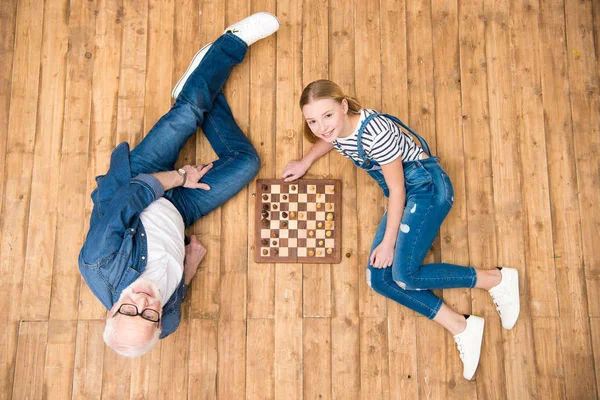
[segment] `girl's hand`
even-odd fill
[[[210,163],[205,165],[201,164],[195,166],[191,165],[186,165],[182,167],[186,172],[187,178],[185,184],[183,187],[187,188],[207,190],[210,190],[210,186],[204,183],[199,182],[206,173],[212,168],[213,164]]]
[[[382,242],[375,248],[371,254],[370,259],[370,264],[375,268],[383,268],[390,267],[392,264],[394,256],[394,246],[387,245],[386,243]]]
[[[286,183],[298,179],[304,175],[310,166],[305,163],[301,160],[297,161],[290,161],[283,170],[282,177]]]

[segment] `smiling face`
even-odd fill
[[[306,122],[312,133],[319,138],[330,143],[338,138],[348,136],[352,131],[351,122],[348,116],[348,104],[345,99],[340,102],[329,98],[324,98],[311,101],[306,104],[301,108]]]
[[[157,311],[161,316],[162,312],[161,298],[157,287],[151,282],[139,279],[123,290],[120,296],[119,301],[114,304],[111,310],[111,314],[115,319],[115,325],[120,325],[126,330],[130,330],[124,327],[141,329],[148,332],[152,331],[158,327],[156,323],[146,320],[139,315],[134,317],[126,316],[116,312],[122,304],[126,303],[135,305],[140,313],[145,309],[151,309]]]

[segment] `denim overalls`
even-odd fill
[[[368,116],[360,126],[357,139],[358,153],[361,161],[352,160],[356,166],[365,170],[381,187],[385,196],[389,197],[389,191],[379,164],[375,160],[370,160],[364,151],[362,143],[362,136],[365,128],[374,117],[383,115],[413,134],[419,141],[423,150],[429,157],[425,159],[403,162],[406,193],[406,202],[397,237],[393,263],[391,268],[375,268],[369,264],[367,268],[367,281],[370,287],[379,293],[433,320],[443,303],[430,289],[465,288],[474,288],[476,281],[475,268],[443,263],[421,264],[433,242],[442,223],[452,206],[454,200],[452,185],[448,176],[441,167],[437,158],[432,156],[427,142],[419,135],[397,118],[391,115],[374,113]],[[375,235],[369,255],[382,241],[386,230],[387,214],[386,210]]]

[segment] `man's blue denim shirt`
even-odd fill
[[[148,174],[141,174],[132,178],[129,157],[129,144],[122,143],[112,152],[109,170],[106,175],[96,177],[97,187],[91,195],[94,206],[90,220],[90,227],[79,256],[79,268],[87,284],[95,295],[107,309],[111,309],[123,290],[137,279],[146,268],[147,260],[147,240],[144,228],[139,216],[144,209],[164,194],[163,187],[156,178]],[[187,290],[184,276],[179,285],[167,303],[163,306],[161,339],[174,332],[179,325],[181,317],[181,304]]]

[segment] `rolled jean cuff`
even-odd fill
[[[161,198],[164,194],[164,189],[162,185],[158,179],[150,174],[140,174],[135,177],[132,180],[133,183],[138,183],[142,184],[146,186],[153,191],[155,195],[155,199]]]

